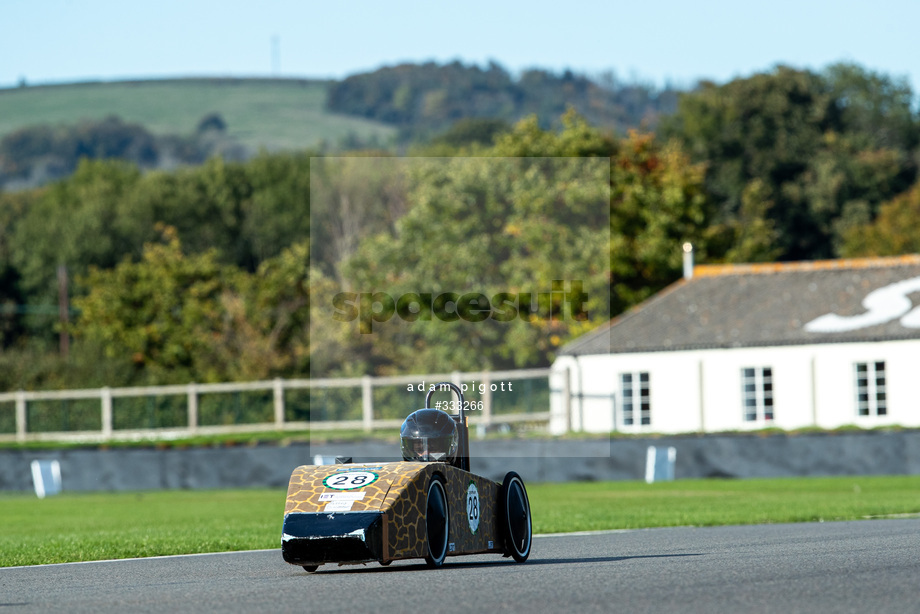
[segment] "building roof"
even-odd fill
[[[564,346],[561,355],[583,355],[617,353],[914,339],[920,339],[920,254],[897,257],[738,265],[705,265],[694,267],[692,279],[682,279],[601,327]]]

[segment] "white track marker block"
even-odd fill
[[[674,471],[676,459],[676,450],[673,446],[665,448],[657,448],[654,446],[647,447],[645,482],[652,483],[656,481],[670,481],[674,480]]]
[[[43,498],[47,495],[52,495],[57,494],[62,491],[60,464],[58,460],[33,460],[31,463],[31,469],[34,487],[36,494],[39,498]]]

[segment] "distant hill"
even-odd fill
[[[317,146],[323,141],[333,145],[346,141],[358,142],[387,141],[396,132],[394,128],[381,122],[334,113],[324,109],[330,82],[313,80],[229,78],[190,78],[139,81],[93,82],[0,89],[0,138],[23,128],[43,124],[58,125],[78,123],[83,120],[98,120],[115,115],[126,122],[140,124],[155,135],[189,135],[194,133],[200,122],[207,115],[218,114],[226,124],[226,136],[254,152],[260,149],[304,149]]]
[[[678,90],[658,90],[642,84],[617,83],[611,78],[594,80],[566,71],[558,74],[534,68],[515,76],[493,62],[484,68],[455,62],[441,65],[429,62],[386,67],[337,81],[257,78],[191,78],[42,85],[0,89],[0,188],[12,191],[38,186],[71,174],[82,157],[126,159],[146,169],[198,164],[216,154],[235,161],[249,158],[260,150],[305,150],[342,151],[365,148],[394,148],[420,142],[460,145],[472,141],[490,142],[492,137],[526,115],[536,115],[544,127],[554,126],[570,106],[594,125],[621,133],[631,128],[654,129],[660,117],[675,112]]]
[[[472,118],[485,118],[514,122],[528,115],[536,115],[544,126],[551,126],[571,106],[593,125],[622,133],[631,128],[654,128],[660,117],[675,112],[679,91],[672,89],[659,90],[639,83],[617,83],[611,76],[596,80],[567,71],[559,73],[538,69],[526,70],[516,77],[494,62],[485,68],[456,62],[442,65],[431,62],[423,64],[401,64],[351,76],[330,86],[327,103],[327,110],[384,122],[400,127],[403,140],[427,139],[446,130],[457,121]]]

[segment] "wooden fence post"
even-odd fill
[[[362,409],[363,427],[364,431],[368,433],[372,431],[373,427],[373,400],[372,377],[367,375],[362,378]]]
[[[276,378],[273,382],[273,396],[274,418],[275,424],[278,429],[282,429],[285,421],[285,414],[284,391],[283,382],[281,378]]]
[[[187,403],[188,425],[189,430],[193,432],[197,430],[198,424],[198,393],[196,383],[191,383],[188,385],[187,396]]]
[[[16,393],[15,408],[16,434],[16,440],[22,442],[26,440],[27,425],[26,420],[27,413],[26,410],[26,395],[24,391],[19,391]]]
[[[111,390],[107,387],[101,388],[101,406],[102,414],[101,418],[102,436],[104,440],[111,439],[113,434],[113,406]]]

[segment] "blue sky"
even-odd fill
[[[23,78],[30,83],[182,76],[241,76],[340,77],[404,61],[460,61],[482,65],[493,59],[513,72],[533,66],[559,71],[566,68],[594,76],[611,69],[620,80],[689,86],[701,77],[721,82],[769,69],[778,63],[816,70],[836,61],[851,61],[892,76],[908,78],[914,91],[920,93],[920,51],[916,42],[920,2],[912,0],[853,1],[849,0],[769,0],[621,2],[480,1],[445,3],[404,0],[339,2],[204,0],[141,2],[106,0],[2,0],[0,7],[0,87],[14,86]]]

